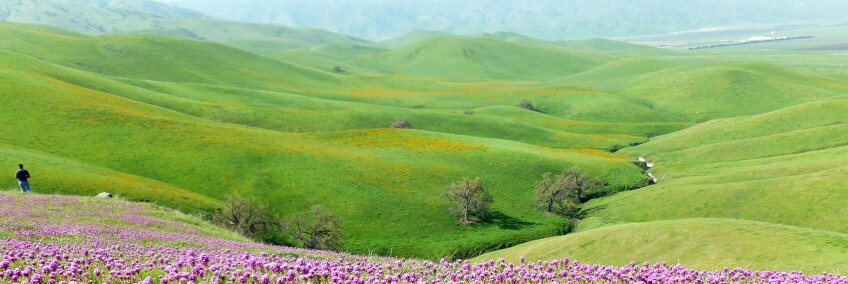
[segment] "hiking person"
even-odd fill
[[[27,179],[31,177],[28,171],[23,168],[25,167],[21,164],[19,164],[19,169],[16,173],[16,177],[19,181],[19,185],[21,189],[21,192],[26,193],[27,193],[31,192],[31,189]]]

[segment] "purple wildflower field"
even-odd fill
[[[848,283],[847,277],[831,274],[805,275],[799,272],[753,271],[738,268],[709,271],[688,269],[679,265],[655,264],[632,264],[620,267],[584,264],[566,258],[547,261],[510,263],[500,260],[472,263],[468,261],[434,261],[360,256],[341,253],[308,250],[251,243],[231,234],[223,233],[203,224],[193,225],[162,217],[166,212],[147,205],[116,200],[103,200],[80,197],[44,195],[0,194],[0,247],[2,254],[0,265],[0,282],[9,283]]]

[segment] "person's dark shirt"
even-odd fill
[[[19,169],[16,174],[16,178],[20,181],[27,181],[28,178],[30,178],[30,175],[28,171],[24,169]]]

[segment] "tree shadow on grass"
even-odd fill
[[[589,208],[582,208],[578,210],[575,213],[573,217],[574,218],[579,220],[584,219],[588,217],[594,212],[602,210],[606,208],[606,205],[599,205],[601,206],[597,206]]]
[[[483,224],[492,224],[496,225],[502,229],[515,230],[519,230],[524,228],[528,226],[535,225],[535,223],[529,222],[516,218],[507,215],[499,211],[491,211],[486,217],[481,220]]]

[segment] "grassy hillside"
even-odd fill
[[[848,165],[844,159],[846,127],[839,120],[840,114],[848,105],[848,100],[841,98],[805,104],[755,116],[715,121],[672,134],[660,137],[644,145],[624,150],[632,155],[645,155],[659,164],[653,172],[664,179],[660,184],[639,192],[630,192],[591,204],[600,208],[594,216],[617,220],[640,221],[664,219],[703,217],[738,218],[843,232],[847,232],[844,206],[837,205],[848,201],[848,196],[842,188],[847,181],[842,173]],[[692,195],[700,196],[699,200],[691,200]]]
[[[559,78],[581,72],[613,60],[608,50],[580,48],[584,50],[565,48],[556,43],[537,40],[527,37],[515,37],[502,34],[476,37],[468,37],[444,35],[436,33],[414,33],[396,40],[406,43],[377,43],[388,50],[377,49],[368,45],[347,45],[331,44],[314,47],[308,50],[292,50],[279,54],[275,58],[321,69],[330,69],[334,64],[344,67],[357,75],[390,74],[405,76],[423,77],[457,81],[525,80],[534,81],[544,81]],[[648,47],[625,44],[621,44],[640,50]],[[622,51],[630,49],[621,47]]]
[[[569,82],[578,82],[584,80],[600,89],[647,103],[654,109],[682,114],[688,119],[701,122],[711,119],[763,113],[799,104],[845,94],[847,86],[844,82],[816,77],[762,63],[742,63],[676,64],[640,59],[612,62],[610,66],[602,66],[562,81]]]
[[[221,43],[266,56],[272,56],[288,50],[302,48],[310,48],[325,45],[347,45],[372,46],[372,42],[315,28],[298,28],[275,25],[225,21],[206,18],[194,17],[192,18],[174,18],[148,19],[144,21],[125,23],[115,25],[114,30],[108,33],[114,35],[147,33],[173,36],[181,38]]]
[[[472,254],[489,248],[554,234],[568,228],[564,219],[539,213],[531,206],[532,185],[537,176],[575,164],[609,180],[613,187],[623,187],[642,179],[640,172],[623,157],[595,150],[557,149],[500,139],[484,139],[486,128],[524,129],[493,124],[503,120],[507,125],[517,122],[482,115],[470,117],[482,121],[479,137],[421,130],[391,130],[384,127],[394,119],[391,108],[376,105],[324,100],[300,95],[207,85],[218,79],[222,85],[254,86],[257,77],[229,77],[202,66],[199,58],[173,59],[182,72],[154,72],[153,63],[171,66],[155,58],[146,62],[122,60],[110,62],[98,61],[88,47],[98,48],[99,41],[133,42],[138,49],[154,48],[163,42],[175,47],[157,50],[167,59],[169,51],[188,54],[221,53],[220,57],[243,54],[242,64],[256,58],[229,48],[184,41],[141,37],[100,39],[79,37],[68,39],[66,53],[46,52],[42,59],[27,56],[22,42],[10,43],[0,59],[0,73],[6,83],[0,85],[5,100],[0,142],[24,150],[9,159],[24,159],[36,177],[45,174],[44,183],[33,180],[37,192],[67,192],[87,194],[110,189],[108,184],[127,182],[111,179],[93,184],[88,181],[62,180],[61,176],[72,176],[87,170],[95,181],[110,171],[150,179],[149,186],[143,181],[129,183],[127,190],[146,187],[173,188],[165,194],[134,192],[127,196],[181,206],[175,197],[184,195],[204,201],[193,206],[212,208],[230,192],[260,197],[282,215],[304,210],[313,204],[323,203],[344,217],[348,251],[428,257]],[[222,121],[215,119],[215,108],[238,109],[242,105],[276,108],[285,107],[310,113],[318,109],[385,110],[385,124],[378,129],[359,128],[340,131],[301,133],[282,132],[266,122]],[[448,184],[465,176],[481,176],[496,199],[492,220],[472,226],[460,226],[447,212],[448,203],[441,197]],[[89,59],[107,66],[77,70],[66,62]],[[440,111],[431,110],[412,122],[426,129],[428,115],[438,122]],[[460,121],[461,113],[443,115],[445,120],[455,119],[466,129],[474,129],[477,124]],[[188,73],[196,78],[166,78],[172,74]],[[316,117],[304,121],[286,120],[309,127]],[[252,114],[249,108],[241,114],[233,114],[233,120]],[[12,27],[10,33],[25,33],[25,28]],[[514,136],[535,138],[541,135],[518,133]],[[531,131],[552,131],[526,124]],[[123,71],[128,65],[141,64],[136,70]],[[43,156],[54,157],[66,162],[52,162]],[[55,34],[47,34],[43,40],[55,38]],[[456,127],[442,121],[444,128]],[[150,79],[162,79],[170,82],[154,82]],[[270,61],[264,64],[289,65]],[[25,136],[19,129],[30,129]],[[451,240],[462,238],[462,245]],[[335,77],[328,75],[331,85]]]
[[[402,35],[388,38],[376,41],[377,44],[382,47],[388,49],[396,49],[401,48],[421,42],[421,41],[439,37],[449,36],[453,35],[451,33],[436,31],[415,30]]]
[[[600,229],[583,231],[565,236],[548,238],[526,243],[507,249],[481,255],[478,260],[502,258],[514,262],[523,256],[529,261],[570,258],[586,263],[602,263],[616,265],[626,265],[632,261],[637,263],[650,262],[666,262],[672,265],[682,263],[689,267],[704,269],[713,269],[741,267],[759,270],[799,270],[808,273],[843,271],[848,267],[848,262],[844,261],[848,255],[848,234],[733,219],[682,219],[676,220],[626,224],[606,227]]]
[[[11,165],[25,162],[34,179],[30,180],[33,187],[42,191],[47,190],[52,193],[92,196],[105,191],[135,200],[150,200],[155,197],[157,203],[174,208],[181,208],[189,212],[200,212],[206,208],[221,206],[221,201],[165,183],[147,178],[119,172],[97,165],[87,164],[60,156],[22,149],[16,146],[0,145],[0,162]]]
[[[792,241],[785,244],[797,248],[797,263],[831,263],[842,251],[827,242],[846,233],[843,184],[845,127],[841,118],[848,84],[766,64],[695,60],[674,54],[655,54],[635,46],[588,41],[566,48],[525,41],[508,34],[485,37],[436,37],[400,49],[384,50],[353,42],[325,44],[286,53],[274,59],[219,44],[148,35],[93,37],[42,27],[4,24],[0,26],[0,113],[0,162],[26,164],[33,171],[35,191],[90,195],[105,190],[194,212],[217,208],[229,193],[261,198],[281,217],[305,210],[314,204],[324,204],[344,218],[345,251],[431,258],[469,256],[570,230],[569,220],[541,212],[532,205],[535,182],[541,174],[576,165],[608,182],[612,192],[643,182],[646,175],[632,161],[643,154],[658,163],[650,172],[661,179],[660,184],[591,201],[586,207],[589,217],[569,242],[585,247],[587,260],[618,264],[628,253],[652,261],[677,256],[700,267],[750,261],[768,270],[785,256],[769,249],[751,253],[755,246],[716,250],[716,257],[694,263],[699,247],[717,237],[709,227],[750,228],[743,235],[776,234]],[[482,177],[495,199],[492,216],[480,223],[463,227],[448,212],[449,203],[442,197],[447,185],[464,177]],[[592,245],[586,236],[612,236],[617,230],[640,237],[655,254],[620,248],[604,255],[604,244]],[[650,243],[645,229],[689,227],[695,234],[691,242],[671,237]],[[411,121],[413,129],[389,129],[389,125],[399,117]],[[812,250],[834,248],[827,258],[813,259]],[[327,66],[339,62],[351,72],[336,75]],[[516,107],[523,99],[532,101],[536,111]],[[692,250],[668,252],[677,243]],[[610,154],[610,150],[646,142],[641,145]],[[733,239],[714,239],[728,245]],[[762,237],[763,245],[775,240]]]
[[[559,48],[507,42],[502,40],[484,37],[471,38],[453,37],[436,37],[372,58],[365,59],[359,65],[371,67],[386,73],[391,73],[409,76],[419,76],[460,81],[477,81],[506,79],[513,80],[548,80],[584,71],[611,60],[608,56]]]
[[[127,77],[140,79],[188,83],[200,83],[271,89],[291,88],[295,86],[314,86],[320,84],[332,84],[334,80],[332,74],[277,61],[273,61],[257,55],[237,49],[221,45],[161,37],[141,36],[97,38],[82,35],[60,34],[31,29],[26,26],[5,24],[0,26],[0,33],[5,35],[0,44],[1,49],[26,55],[68,67],[109,76]]]
[[[305,209],[312,204],[323,203],[343,216],[349,238],[348,250],[434,257],[472,248],[461,247],[448,240],[466,236],[472,246],[526,239],[551,234],[563,228],[561,219],[534,212],[529,201],[531,180],[542,173],[575,163],[624,185],[638,178],[638,171],[618,157],[556,150],[499,140],[486,140],[418,131],[389,130],[344,132],[329,134],[289,134],[203,120],[70,84],[46,76],[5,69],[3,75],[15,84],[3,85],[2,92],[9,95],[2,109],[7,115],[0,134],[4,143],[73,158],[86,163],[152,179],[220,200],[228,193],[236,192],[265,199],[275,211],[284,215]],[[503,217],[473,227],[461,227],[447,213],[447,203],[441,196],[447,184],[464,176],[480,176],[486,180],[490,190],[499,198],[494,207]],[[37,157],[20,156],[35,173],[61,172],[72,176],[77,167],[44,170],[49,164],[37,164]],[[168,202],[173,196],[153,194],[143,199]],[[46,183],[40,188],[35,189],[42,192],[67,191]],[[33,129],[29,135],[22,135],[19,129]],[[64,188],[75,185],[68,182],[56,184]],[[396,228],[390,231],[383,230],[386,225]],[[413,245],[408,242],[411,238],[419,241]]]
[[[661,180],[656,185],[591,201],[585,209],[592,218],[581,221],[578,234],[541,240],[483,256],[515,258],[521,255],[534,260],[564,255],[606,263],[624,263],[628,261],[621,256],[638,256],[640,260],[653,261],[662,260],[707,268],[736,265],[758,269],[798,269],[808,272],[845,270],[845,237],[848,212],[843,204],[848,202],[845,173],[848,168],[845,139],[848,132],[841,120],[848,101],[842,96],[799,105],[762,114],[710,121],[678,132],[654,138],[648,143],[621,151],[634,156],[644,156],[657,164],[650,172]]]

